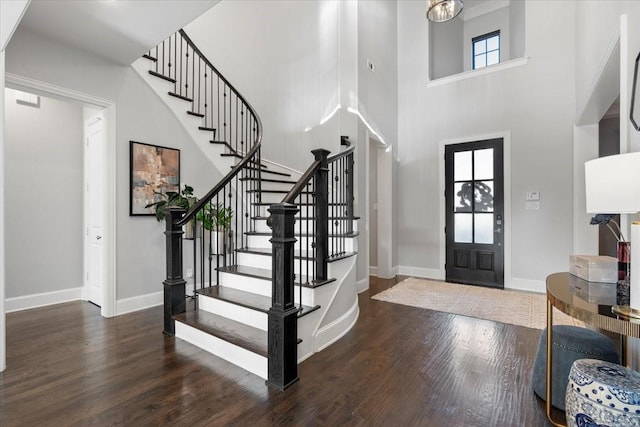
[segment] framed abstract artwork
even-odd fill
[[[171,191],[178,192],[180,188],[180,150],[133,141],[130,141],[130,216],[145,215],[154,215],[154,208],[145,208],[148,204],[162,200],[161,194]]]

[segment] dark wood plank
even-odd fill
[[[158,307],[109,319],[101,318],[98,308],[88,303],[76,302],[15,313],[7,314],[7,370],[0,374],[0,426],[87,426],[120,425],[129,426],[306,425],[547,426],[542,402],[531,391],[529,376],[541,331],[371,300],[370,296],[392,285],[395,281],[372,280],[370,291],[360,293],[360,316],[354,328],[336,343],[299,365],[299,381],[283,393],[269,388],[262,379],[193,346],[162,334],[162,309]]]

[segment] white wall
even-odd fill
[[[358,52],[357,108],[365,121],[382,143],[393,146],[397,143],[398,125],[398,66],[397,51],[398,29],[397,16],[398,2],[394,1],[358,1],[358,18],[357,22]],[[366,223],[373,227],[370,221],[366,195],[367,185],[366,163],[371,159],[366,153],[371,149],[371,143],[360,122],[358,141],[358,154],[356,168],[357,177],[356,214],[361,217],[360,223],[361,229],[366,229]],[[383,248],[384,258],[375,257],[376,265],[383,266],[382,272],[388,277],[392,275],[391,268],[394,249],[391,239],[391,230],[386,227],[378,235],[377,248]],[[388,224],[392,222],[394,205],[390,202],[391,196],[390,191],[386,191],[377,202],[381,208],[378,212],[382,221]],[[359,283],[368,278],[369,267],[368,256],[358,256],[357,267],[357,278]],[[359,252],[363,253],[369,250],[369,233],[364,233],[359,239]],[[378,174],[378,178],[389,180],[389,189],[392,184],[390,170],[387,175]],[[374,63],[374,73],[367,68],[367,59]],[[370,191],[375,192],[376,188],[369,184]]]
[[[6,256],[6,298],[77,288],[82,287],[83,243],[83,174],[82,107],[78,104],[41,97],[39,108],[17,104],[15,91],[7,89],[5,93],[5,178],[9,184],[5,189],[5,220],[9,225],[6,230],[5,243],[8,249]]]
[[[574,1],[554,1],[554,14],[548,14],[548,2],[527,2],[526,31],[527,52],[531,59],[527,65],[433,86],[426,86],[427,68],[425,58],[429,46],[427,26],[423,17],[424,1],[404,1],[399,4],[399,76],[398,143],[399,151],[399,261],[402,268],[443,273],[443,261],[438,254],[445,243],[439,218],[444,206],[444,199],[438,187],[441,158],[438,149],[440,142],[502,132],[511,132],[511,178],[511,208],[512,246],[505,248],[512,256],[512,277],[505,277],[505,286],[544,290],[544,279],[549,273],[566,270],[568,256],[572,251],[573,221],[573,182],[574,54]],[[539,191],[541,195],[540,211],[525,211],[525,195],[526,191]]]
[[[331,116],[340,102],[339,48],[340,2],[326,0],[314,1],[250,1],[239,0],[221,2],[185,27],[186,31],[203,52],[245,97],[261,117],[264,128],[262,157],[304,171],[314,159],[310,151],[315,148],[325,148],[334,153],[339,151],[340,137],[338,115]]]
[[[116,106],[116,186],[117,220],[116,235],[117,259],[117,299],[121,300],[151,294],[160,295],[165,274],[165,244],[162,226],[152,217],[129,217],[129,141],[133,140],[181,149],[181,182],[193,185],[197,195],[202,195],[216,183],[222,175],[204,159],[199,150],[190,139],[176,118],[131,67],[119,66],[87,53],[25,31],[19,28],[7,49],[7,71],[26,77],[113,101]]]
[[[430,35],[429,39],[430,43],[429,49],[430,55],[430,79],[436,79],[463,72],[464,68],[464,21],[458,18],[442,23],[428,23],[429,27]]]
[[[0,50],[5,50],[6,46],[27,8],[29,6],[30,0],[13,0],[11,1],[4,1],[0,2]]]

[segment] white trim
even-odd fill
[[[369,290],[369,276],[365,278],[360,280],[356,282],[356,289],[358,294],[359,294],[368,290]]]
[[[352,307],[346,313],[336,320],[329,324],[319,329],[315,335],[316,352],[319,352],[326,348],[344,336],[355,324],[359,315],[358,297],[357,294]]]
[[[116,303],[116,207],[116,150],[117,146],[116,139],[116,118],[115,103],[106,99],[62,87],[26,77],[11,73],[6,73],[5,78],[10,87],[35,92],[41,95],[56,98],[68,99],[104,108],[104,117],[106,122],[107,142],[106,179],[107,185],[105,209],[105,225],[104,229],[105,263],[104,297],[102,302],[101,313],[102,317],[111,317],[117,314]]]
[[[406,266],[398,266],[399,272],[400,275],[413,276],[411,277],[439,280],[444,280],[445,276],[445,272],[444,269],[434,269],[418,267]]]
[[[460,16],[463,21],[465,21],[479,17],[483,15],[491,13],[503,8],[510,6],[510,0],[495,0],[493,1],[489,1],[482,3],[477,6],[466,9],[463,12]]]
[[[53,94],[85,103],[103,107],[107,107],[113,104],[111,101],[91,95],[62,87],[37,80],[11,73],[7,72],[5,75],[6,83],[10,83],[10,87],[16,87],[20,89],[27,89],[30,93],[34,90],[41,92],[46,96]]]
[[[235,345],[199,330],[181,322],[176,322],[175,327],[175,337],[185,341],[202,349],[267,380],[268,370],[268,363],[267,358]]]
[[[444,154],[446,145],[501,138],[503,141],[503,162],[504,198],[503,227],[504,231],[503,240],[504,281],[511,279],[511,234],[512,230],[511,211],[511,131],[502,131],[497,133],[482,134],[441,141],[439,143],[439,185],[440,194],[445,195],[445,170]],[[442,266],[443,280],[445,276],[444,271],[444,267],[446,260],[446,237],[444,233],[441,233],[439,242],[440,252],[440,261],[438,265]],[[446,223],[446,214],[445,203],[442,203],[440,211],[440,230],[444,230]]]
[[[479,69],[466,71],[456,74],[432,80],[428,80],[426,84],[428,89],[429,88],[440,86],[488,74],[518,67],[528,64],[529,57],[523,57],[506,61],[493,65]]]
[[[5,302],[4,298],[6,282],[5,277],[5,239],[4,232],[5,228],[4,199],[4,173],[0,173],[0,373],[6,369],[6,329]],[[0,168],[5,169],[4,165],[5,129],[5,55],[4,50],[0,50],[0,145]]]
[[[159,292],[122,299],[116,301],[116,315],[120,315],[145,309],[162,305],[164,301],[164,296],[162,291]]]
[[[79,287],[57,291],[48,292],[18,297],[8,298],[4,300],[6,313],[8,313],[30,309],[73,301],[81,300],[83,287]]]
[[[377,266],[369,266],[369,275],[373,276],[377,276]]]

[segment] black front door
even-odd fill
[[[504,288],[504,263],[503,240],[504,219],[503,162],[503,139],[493,139],[474,142],[448,145],[445,147],[446,209],[446,280],[452,282],[481,285],[500,288]]]

